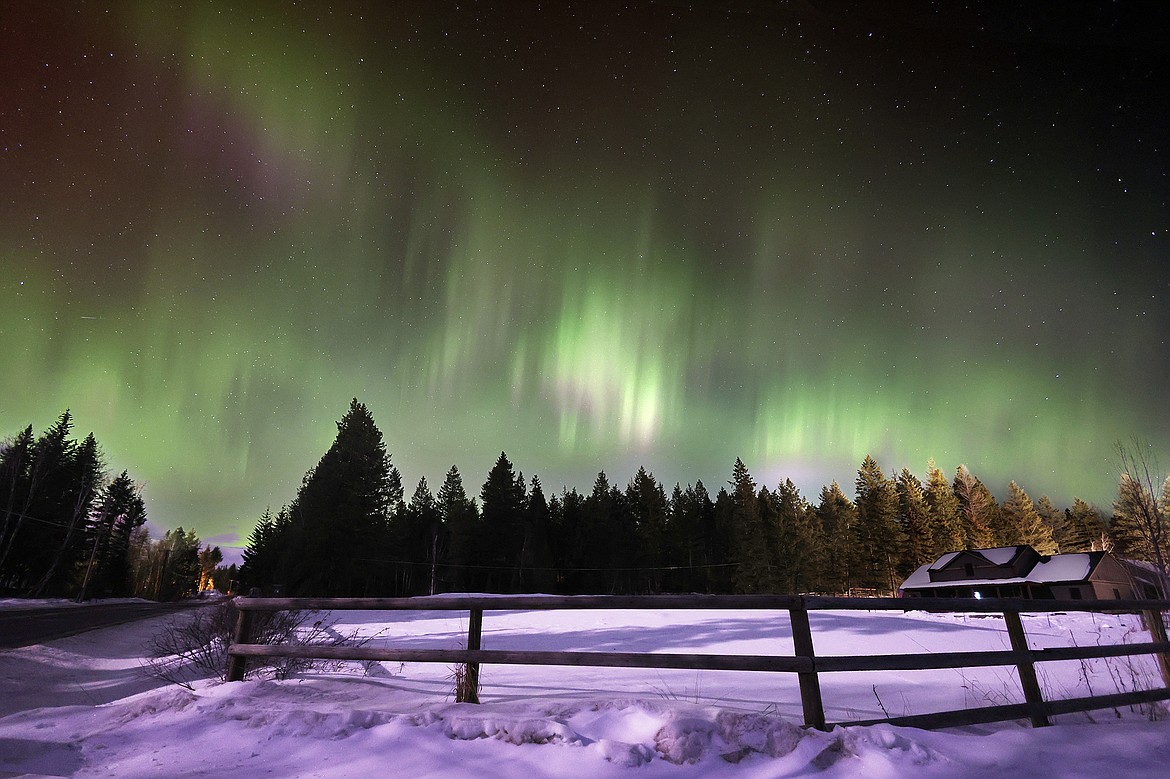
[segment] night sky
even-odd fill
[[[1137,437],[1169,455],[1170,211],[1170,3],[970,3],[724,0],[720,2],[296,3],[268,3],[4,3],[0,28],[0,437],[32,423],[38,432],[71,407],[81,436],[93,430],[111,467],[141,481],[155,527],[185,526],[226,547],[245,537],[267,505],[279,509],[330,444],[352,396],[369,405],[410,494],[421,475],[436,489],[453,463],[474,495],[501,450],[550,494],[566,485],[588,491],[599,469],[623,486],[643,464],[663,482],[725,484],[737,455],[765,486],[791,477],[811,500],[832,479],[851,487],[867,452],[888,472],[965,465],[1001,495],[1010,479],[1063,507],[1077,495],[1107,509],[1118,481],[1113,442]]]

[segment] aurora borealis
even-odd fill
[[[453,462],[473,493],[501,450],[549,492],[589,487],[600,469],[621,485],[643,464],[664,482],[724,484],[738,455],[763,484],[790,477],[811,497],[832,479],[849,486],[867,452],[886,469],[967,466],[998,493],[1010,479],[1064,507],[1075,495],[1107,507],[1117,482],[1113,442],[1137,437],[1170,455],[1167,333],[1170,329],[1170,57],[1165,46],[1170,16],[1160,3],[992,3],[980,11],[949,3],[742,2],[526,3],[225,3],[23,3],[0,10],[0,437],[33,423],[40,432],[65,408],[102,443],[110,466],[140,480],[155,525],[195,527],[204,539],[235,546],[267,506],[280,507],[329,445],[352,396],[372,410],[409,492],[422,475],[435,487]]]

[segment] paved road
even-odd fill
[[[195,601],[183,603],[129,603],[84,605],[76,607],[67,607],[0,610],[0,649],[8,649],[41,643],[98,628],[111,626],[162,615],[185,609],[208,605],[210,601]]]

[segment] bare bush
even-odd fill
[[[144,667],[150,676],[191,689],[195,681],[208,678],[225,679],[228,657],[227,651],[237,623],[239,609],[230,600],[198,610],[193,614],[174,615],[148,642]],[[333,646],[360,645],[354,635],[341,635],[334,628],[336,621],[315,618],[319,612],[313,611],[254,612],[251,639],[253,643]],[[279,680],[309,669],[336,669],[342,662],[305,658],[274,658],[250,658],[246,679],[267,672]]]

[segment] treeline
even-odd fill
[[[409,499],[369,410],[355,399],[339,424],[337,438],[315,468],[307,473],[293,501],[275,514],[266,511],[249,538],[240,575],[245,586],[288,595],[408,595],[447,591],[594,593],[698,592],[890,592],[914,568],[948,551],[1027,543],[1044,554],[1118,548],[1120,552],[1149,560],[1149,539],[1120,498],[1111,523],[1095,508],[1078,499],[1061,511],[1046,496],[1034,501],[1013,481],[1003,502],[962,465],[951,478],[931,462],[924,482],[906,469],[888,476],[871,456],[858,469],[852,498],[835,482],[810,501],[788,479],[773,488],[758,485],[742,462],[735,461],[731,480],[714,495],[700,482],[669,491],[642,467],[623,489],[601,472],[587,495],[571,488],[547,497],[538,478],[525,479],[502,452],[475,498],[468,496],[459,470],[452,465],[436,495],[423,477]]]
[[[125,471],[110,477],[97,441],[92,433],[79,441],[72,437],[74,422],[68,409],[41,436],[34,436],[32,424],[0,445],[0,593],[40,597],[59,596],[85,599],[90,597],[135,596],[165,600],[180,598],[219,578],[225,589],[235,570],[217,569],[224,556],[217,547],[203,549],[194,531],[178,528],[153,541],[146,527],[147,513],[140,489]]]

